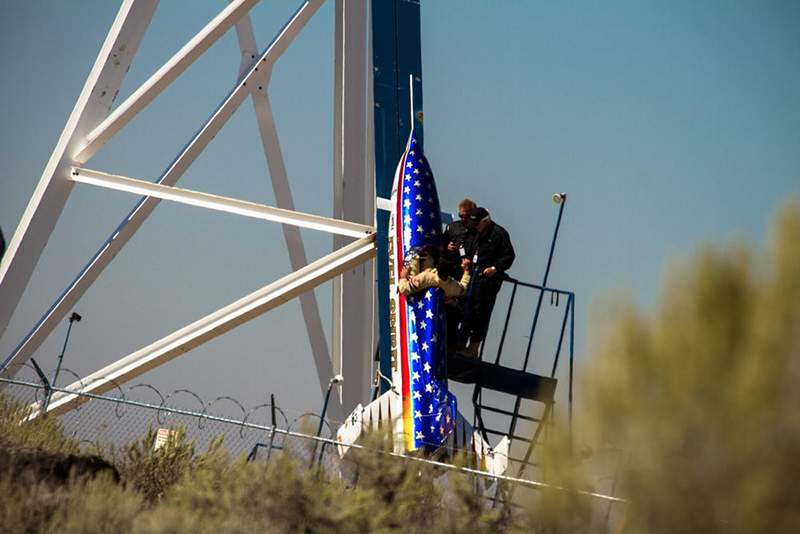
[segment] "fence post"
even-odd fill
[[[276,418],[276,414],[275,399],[274,394],[270,394],[271,420],[271,426],[270,437],[267,455],[267,461],[269,461],[273,447],[274,439],[276,431],[276,427],[277,423]]]
[[[47,409],[51,398],[52,392],[52,387],[46,376],[34,358],[31,358],[31,361],[38,376],[43,384],[45,392],[45,396],[42,404],[42,408],[40,411],[44,417],[47,415]]]

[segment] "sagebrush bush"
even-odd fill
[[[21,423],[30,413],[30,409],[0,394],[0,449],[9,450],[35,450],[56,453],[73,454],[78,452],[79,446],[76,440],[68,438],[64,435],[63,428],[58,419],[53,417],[40,417],[21,425]]]
[[[386,442],[382,436],[372,436],[365,442],[370,451],[351,450],[358,482],[332,478],[287,455],[277,455],[269,464],[245,462],[241,459],[233,461],[208,461],[190,477],[186,477],[173,487],[164,501],[142,517],[146,530],[215,532],[222,528],[229,532],[319,532],[342,533],[420,531],[436,528],[448,531],[496,532],[497,517],[480,506],[465,477],[448,475],[447,486],[456,490],[446,492],[440,487],[443,474],[425,464],[375,454],[374,450],[386,449]]]
[[[200,471],[208,462],[224,454],[221,437],[211,441],[205,454],[196,456],[193,443],[186,441],[186,428],[179,425],[161,448],[154,449],[157,433],[154,429],[150,428],[144,437],[123,447],[121,451],[112,450],[110,454],[119,471],[124,484],[130,485],[142,495],[146,501],[151,503],[163,497],[166,491],[183,477]]]
[[[61,480],[35,480],[23,484],[8,471],[0,474],[0,488],[5,496],[0,507],[0,528],[10,531],[111,532],[328,532],[335,533],[421,531],[433,528],[448,531],[496,532],[504,524],[471,489],[472,480],[456,473],[444,473],[429,465],[388,456],[390,447],[385,435],[367,437],[367,450],[352,449],[348,457],[357,479],[344,479],[307,467],[307,460],[300,461],[289,454],[277,455],[267,464],[260,462],[248,463],[242,458],[232,459],[227,455],[221,439],[213,441],[203,454],[197,454],[192,443],[186,441],[186,431],[179,427],[165,445],[154,451],[156,433],[151,429],[144,437],[120,449],[105,453],[116,469],[115,473],[76,473]],[[54,450],[77,450],[74,443],[57,439],[61,429],[52,422],[35,427],[50,437],[23,437],[26,443],[40,444],[26,449],[43,461]],[[1,422],[4,427],[19,424],[21,412],[9,402],[8,417]]]
[[[796,489],[795,466],[800,455],[800,220],[800,201],[786,204],[777,216],[768,256],[763,261],[750,247],[739,245],[728,249],[708,248],[684,264],[673,267],[668,274],[657,308],[651,315],[623,303],[596,343],[582,389],[584,402],[582,425],[592,446],[619,450],[621,460],[618,491],[631,499],[621,518],[628,532],[800,532],[800,493]]]

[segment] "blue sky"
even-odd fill
[[[509,230],[519,255],[512,274],[524,280],[540,281],[557,210],[549,195],[564,190],[569,196],[550,283],[578,294],[577,335],[579,362],[586,358],[590,303],[622,289],[646,306],[654,305],[664,264],[703,244],[746,238],[763,245],[772,213],[781,200],[800,191],[800,9],[798,2],[453,2],[421,1],[426,153],[436,175],[442,204],[453,211],[459,198],[472,196]],[[66,365],[84,375],[218,308],[290,271],[279,227],[272,224],[163,203],[75,308],[86,317],[74,330]],[[10,239],[118,8],[115,1],[60,2],[35,0],[4,2],[0,19],[0,65],[5,83],[0,86],[0,226]],[[188,386],[207,398],[230,394],[253,406],[271,392],[290,410],[318,409],[321,400],[297,303],[290,303],[143,377],[166,391]],[[270,92],[297,208],[314,214],[332,212],[333,1],[325,4],[275,67]],[[239,51],[232,31],[109,143],[89,164],[93,168],[153,181],[228,91],[238,71]],[[4,357],[84,264],[136,201],[132,196],[77,186],[0,346]],[[274,201],[250,103],[246,102],[181,180],[181,186],[270,204]],[[162,0],[122,89],[118,103],[138,86],[226,4],[220,0],[185,2]],[[257,38],[263,47],[298,4],[292,0],[263,1],[251,12]],[[332,245],[328,235],[304,231],[309,258],[321,257]],[[58,329],[39,352],[38,359],[52,368],[65,331]],[[329,316],[330,289],[316,290],[325,317]],[[511,331],[513,343],[524,346],[524,327]]]

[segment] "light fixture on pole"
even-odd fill
[[[37,373],[45,386],[45,398],[43,402],[43,410],[46,413],[48,407],[53,393],[52,388],[56,386],[56,382],[59,375],[67,345],[70,335],[72,326],[74,321],[81,322],[82,316],[75,312],[73,312],[69,318],[69,324],[62,350],[58,357],[58,363],[52,381],[48,381],[35,359],[31,358],[31,360]]]
[[[81,315],[73,311],[69,318],[69,323],[67,332],[63,346],[61,352],[58,357],[58,363],[51,384],[54,388],[56,385],[58,376],[61,368],[67,345],[70,335],[72,327],[74,322],[79,322],[83,319]]]
[[[329,402],[331,391],[334,385],[341,385],[344,381],[344,377],[340,374],[336,374],[330,379],[324,401],[322,412],[319,418],[319,424],[316,436],[320,438],[325,420],[326,413]],[[312,466],[316,457],[317,445],[315,441],[314,449],[311,456],[311,462],[310,466]],[[318,464],[321,464],[324,453],[325,447],[327,443],[323,443],[322,448],[319,455]]]

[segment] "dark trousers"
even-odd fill
[[[470,300],[466,305],[465,316],[462,326],[462,330],[469,335],[470,344],[480,343],[485,339],[498,292],[502,285],[486,279],[479,279],[477,282]]]
[[[454,348],[462,344],[463,337],[460,330],[460,324],[463,316],[464,296],[445,305],[446,323],[447,347]]]
[[[465,345],[468,339],[472,343],[479,343],[485,339],[497,294],[501,287],[502,282],[486,279],[477,274],[466,296],[459,298],[457,302],[446,306],[447,335],[448,345]]]

